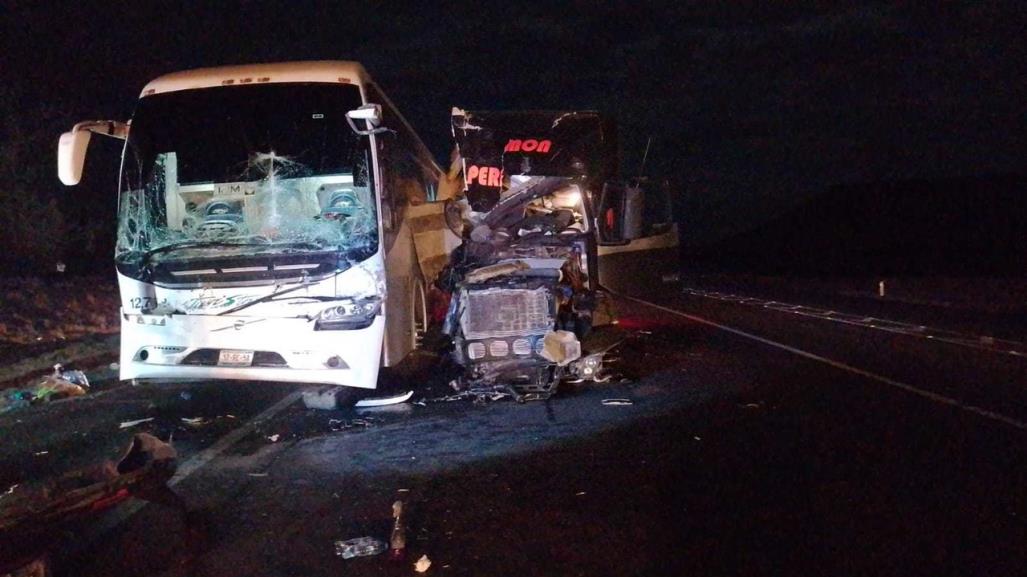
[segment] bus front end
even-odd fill
[[[346,113],[363,105],[360,86],[346,82],[261,82],[259,77],[254,83],[224,82],[198,88],[143,91],[128,135],[121,170],[116,259],[122,302],[121,379],[200,378],[319,383],[374,389],[380,364],[385,330],[385,268],[380,232],[380,204],[375,191],[373,138],[356,134],[346,122]]]

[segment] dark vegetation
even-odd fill
[[[770,275],[843,276],[848,277],[878,275],[1023,278],[1027,258],[1027,178],[1016,175],[990,176],[859,184],[832,187],[824,193],[752,229],[717,242],[686,248],[683,256],[688,270],[707,272],[740,272]]]

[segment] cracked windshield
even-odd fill
[[[142,265],[152,261],[206,258],[232,251],[239,255],[342,251],[351,262],[365,259],[377,251],[377,224],[370,172],[368,139],[352,133],[344,114],[362,103],[356,86],[328,84],[263,84],[157,94],[143,98],[133,120],[122,176],[116,256],[120,263]]]

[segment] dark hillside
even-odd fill
[[[686,267],[696,270],[769,274],[858,276],[865,275],[911,275],[1023,277],[1027,262],[1027,178],[1016,175],[863,184],[834,187],[804,204],[756,228],[714,244],[686,249]]]

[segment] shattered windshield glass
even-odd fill
[[[157,94],[141,99],[133,119],[122,173],[117,242],[117,261],[143,265],[145,261],[199,258],[215,256],[337,251],[353,262],[373,256],[378,247],[378,229],[367,139],[354,134],[345,121],[345,113],[362,104],[357,86],[313,83],[231,86]]]

